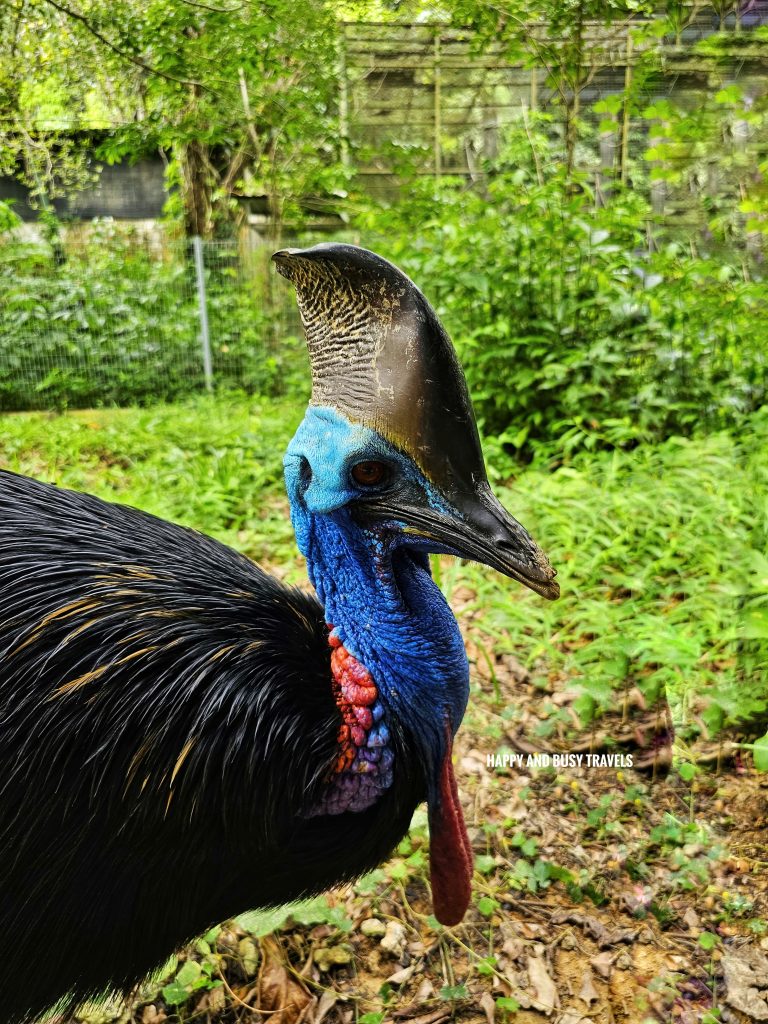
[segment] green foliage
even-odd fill
[[[488,896],[481,896],[477,902],[477,907],[480,913],[485,917],[489,918],[498,910],[499,906],[498,902],[494,899]]]
[[[700,770],[695,764],[688,762],[684,762],[678,766],[678,773],[685,783],[691,783],[698,774],[699,774]]]
[[[12,201],[0,201],[0,234],[13,230],[19,227],[21,223],[20,219],[13,209],[13,205]]]
[[[279,219],[288,207],[295,216],[299,200],[311,195],[331,196],[346,180],[338,158],[338,132],[335,116],[336,83],[335,74],[336,23],[327,5],[306,0],[274,0],[269,4],[238,7],[194,6],[179,0],[152,0],[139,8],[130,0],[124,0],[110,7],[111,39],[121,47],[140,53],[156,74],[134,69],[135,88],[142,81],[140,111],[122,128],[116,128],[100,153],[112,162],[159,146],[172,154],[181,187],[188,231],[208,236],[218,225],[241,221],[244,210],[234,196],[267,196],[271,213]],[[104,50],[104,66],[117,65],[127,79],[125,63]],[[129,93],[124,102],[136,103]]]
[[[514,1015],[520,1008],[520,1003],[512,997],[507,997],[504,996],[495,998],[495,1005],[504,1020],[509,1019],[510,1015]]]
[[[161,989],[163,997],[170,1006],[175,1006],[185,1003],[194,992],[201,991],[207,991],[220,986],[222,982],[211,977],[216,969],[215,959],[207,958],[200,962],[195,960],[187,960],[182,964],[173,980]]]
[[[295,904],[270,910],[249,911],[236,917],[236,923],[255,937],[261,937],[270,934],[284,925],[289,919],[298,924],[308,926],[323,924],[331,925],[341,933],[349,933],[354,925],[342,908],[331,905],[326,895]]]
[[[10,244],[0,250],[0,409],[88,407],[111,403],[122,404],[170,401],[205,389],[198,308],[192,259],[183,244],[169,245],[162,257],[106,224],[92,231],[86,244],[67,246],[63,262],[41,246]],[[268,395],[282,392],[296,381],[296,371],[304,368],[303,346],[288,339],[273,349],[271,320],[253,284],[241,278],[236,256],[225,251],[206,271],[207,306],[211,337],[214,378],[218,387],[241,387]]]
[[[508,876],[507,881],[512,889],[525,890],[534,893],[546,888],[551,884],[550,865],[541,858],[531,862],[523,858],[518,858]]]
[[[444,986],[440,991],[440,998],[451,1002],[468,998],[469,992],[464,984]]]
[[[41,209],[49,208],[52,198],[75,191],[98,176],[93,160],[94,140],[80,129],[103,129],[97,159],[111,163],[163,149],[172,165],[180,188],[181,211],[189,233],[208,237],[243,221],[248,211],[242,198],[263,197],[277,221],[287,212],[296,216],[307,197],[321,197],[328,204],[344,187],[348,176],[340,161],[336,106],[336,21],[328,5],[310,0],[272,0],[268,3],[218,6],[174,0],[91,0],[70,16],[68,7],[22,0],[12,9],[0,6],[0,170],[23,180]]]
[[[481,567],[434,560],[449,598],[455,587],[471,588],[476,596],[465,610],[483,609],[475,621],[475,633],[498,653],[512,653],[531,670],[535,685],[557,674],[584,692],[579,707],[585,720],[620,702],[628,690],[639,687],[650,700],[666,690],[679,725],[694,733],[700,717],[713,729],[768,714],[768,643],[746,633],[752,607],[764,607],[762,576],[752,576],[756,523],[767,509],[764,454],[768,447],[768,415],[762,412],[745,421],[738,437],[723,433],[700,439],[677,439],[633,451],[583,455],[552,473],[539,463],[520,473],[512,486],[496,486],[501,499],[545,547],[559,571],[562,599],[550,604],[514,585],[500,586],[498,576]],[[304,577],[287,514],[282,481],[281,455],[303,412],[303,399],[275,402],[204,398],[188,404],[52,416],[5,416],[0,441],[0,461],[9,468],[144,508],[156,514],[209,532],[268,564],[282,564],[292,581]],[[526,859],[535,858],[534,839],[521,834],[514,845]],[[414,843],[401,856],[419,854]]]
[[[711,951],[718,945],[719,937],[713,933],[704,931],[699,934],[697,942],[701,948],[707,951]]]
[[[647,850],[642,859],[641,865],[645,873],[655,857],[663,857],[671,870],[670,881],[674,887],[684,891],[697,889],[709,883],[713,865],[724,856],[724,848],[714,843],[708,829],[703,824],[691,821],[683,822],[667,812],[662,823],[651,830]],[[663,906],[655,909],[652,905],[651,909],[661,920],[665,915]]]
[[[475,869],[482,874],[489,874],[495,869],[496,863],[495,859],[492,855],[483,854],[475,856]]]
[[[522,130],[511,135],[504,155],[487,167],[487,188],[467,191],[461,182],[426,183],[385,214],[378,210],[361,219],[386,254],[406,268],[439,310],[458,347],[485,434],[496,436],[509,452],[527,452],[543,442],[565,454],[582,447],[621,445],[735,424],[764,401],[768,390],[768,327],[762,314],[764,284],[745,278],[741,266],[699,256],[674,241],[647,252],[648,207],[638,195],[618,190],[608,205],[598,208],[586,180],[577,184],[558,169],[543,129],[534,137]]]
[[[303,413],[304,401],[265,402],[201,397],[187,403],[149,408],[94,411],[63,416],[19,415],[4,417],[0,440],[0,463],[4,467],[144,509],[162,517],[208,532],[266,563],[297,564],[298,559],[290,521],[285,511],[281,456]]]
[[[715,731],[725,725],[755,718],[758,729],[768,710],[768,643],[747,633],[753,609],[765,607],[765,588],[753,577],[755,525],[764,515],[768,491],[761,469],[768,444],[768,417],[764,411],[745,420],[737,438],[726,433],[693,440],[674,438],[659,446],[646,445],[627,453],[585,454],[553,473],[537,466],[519,475],[512,488],[497,487],[502,500],[543,545],[558,569],[562,595],[558,602],[545,603],[515,588],[499,589],[497,579],[481,568],[466,566],[460,583],[471,586],[477,596],[470,608],[482,608],[476,626],[498,653],[507,651],[528,664],[535,683],[558,673],[583,693],[576,706],[585,721],[609,707],[620,708],[623,695],[637,686],[651,703],[665,691],[671,701],[678,726],[695,731],[697,714]]]
[[[756,769],[761,772],[768,772],[768,734],[756,740],[753,746],[753,760]]]

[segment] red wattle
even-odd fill
[[[447,745],[440,772],[438,802],[429,808],[430,830],[430,869],[434,912],[439,922],[448,927],[461,923],[470,902],[473,864],[472,851],[463,817],[451,759],[452,749],[452,739],[450,730],[447,726]]]

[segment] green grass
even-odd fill
[[[463,570],[475,583],[482,616],[477,626],[498,646],[527,654],[525,660],[542,675],[558,673],[585,693],[578,707],[588,714],[623,689],[637,685],[651,697],[666,688],[679,722],[707,694],[706,722],[712,727],[762,712],[768,698],[768,566],[764,553],[768,532],[768,410],[761,411],[738,439],[724,432],[698,439],[674,438],[658,446],[580,457],[574,465],[549,473],[534,468],[523,473],[512,486],[498,488],[501,499],[543,545],[558,568],[563,597],[554,604],[540,602],[534,595],[506,593],[484,570]]]
[[[559,571],[563,597],[551,604],[484,569],[443,559],[435,566],[448,597],[460,586],[474,591],[474,633],[490,650],[510,651],[533,671],[535,681],[581,688],[579,711],[587,718],[633,685],[652,696],[666,688],[681,718],[710,696],[705,718],[711,726],[762,712],[768,698],[768,606],[768,562],[764,556],[768,527],[768,410],[761,411],[738,438],[725,433],[620,452],[584,455],[554,472],[533,466],[497,490],[506,506],[540,542]],[[304,573],[293,542],[282,485],[281,456],[302,414],[302,403],[226,398],[144,409],[101,410],[53,416],[36,414],[1,417],[0,466],[142,508],[215,535],[296,580]]]

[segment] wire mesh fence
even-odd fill
[[[72,227],[52,242],[4,239],[0,245],[0,411],[71,408],[171,401],[211,389],[240,389],[265,396],[306,390],[309,378],[306,353],[293,288],[275,273],[269,258],[276,245],[245,234],[240,240],[206,241],[169,238],[156,224],[143,231],[111,221]],[[450,252],[435,272],[435,253],[411,269],[444,319],[458,347],[480,408],[506,408],[511,422],[520,423],[546,403],[556,371],[571,388],[583,379],[592,419],[599,408],[624,409],[638,422],[662,406],[684,423],[728,423],[760,405],[768,392],[768,363],[765,345],[765,290],[761,279],[728,284],[727,301],[722,301],[725,280],[718,262],[668,265],[664,275],[648,276],[643,258],[630,256],[632,274],[610,244],[580,246],[578,233],[563,245],[545,237],[533,247],[528,232],[507,226],[504,246],[495,251],[494,273],[506,282],[493,301],[452,265]],[[512,402],[498,400],[512,387],[523,361],[530,380],[542,382],[539,388],[519,388]],[[387,252],[387,241],[369,233],[364,243]],[[312,233],[292,241],[307,246],[322,237]],[[556,295],[557,317],[547,314]],[[552,354],[563,352],[563,365]]]
[[[296,308],[288,287],[269,270],[270,245],[246,245],[233,241],[170,240],[157,234],[144,236],[120,231],[109,223],[48,243],[19,241],[0,247],[0,410],[42,409],[170,400],[214,387],[266,390],[284,373],[286,356],[302,366],[300,354],[285,340],[301,334]]]

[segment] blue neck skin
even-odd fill
[[[306,559],[310,579],[325,610],[326,619],[349,652],[367,668],[377,686],[387,720],[403,722],[421,748],[428,767],[428,784],[432,786],[446,749],[446,718],[455,734],[463,716],[469,695],[468,664],[461,634],[449,606],[431,576],[423,541],[408,535],[395,523],[366,530],[356,524],[347,503],[363,495],[350,478],[350,467],[359,461],[384,459],[399,472],[420,483],[430,503],[440,508],[440,499],[413,462],[370,429],[355,425],[331,407],[310,407],[288,449],[284,462],[286,484],[298,546]]]

